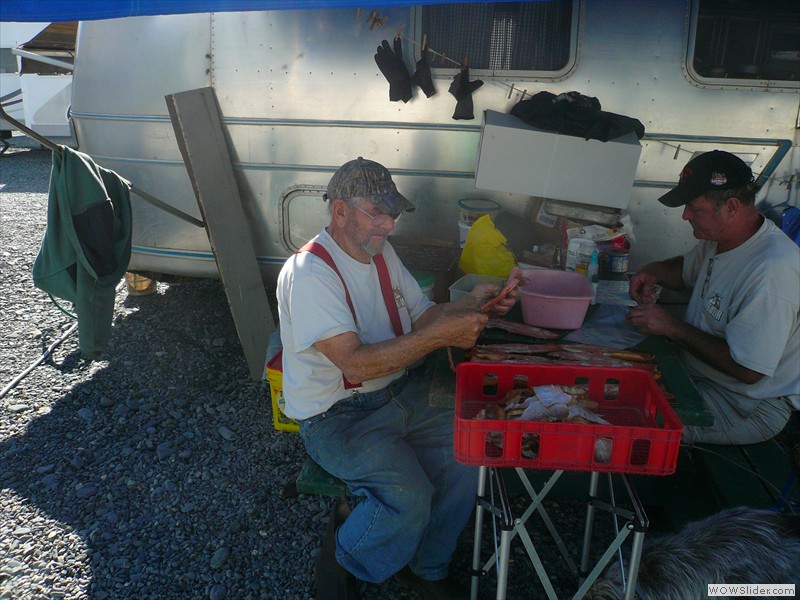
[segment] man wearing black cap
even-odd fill
[[[627,314],[629,321],[646,333],[661,334],[677,342],[687,351],[685,361],[691,375],[714,417],[714,424],[708,427],[686,426],[683,435],[685,441],[724,444],[751,444],[772,438],[784,428],[793,409],[800,409],[800,249],[778,227],[758,213],[754,203],[757,191],[750,168],[734,154],[716,150],[696,156],[683,168],[678,185],[659,200],[668,207],[683,207],[683,219],[688,221],[699,244],[685,255],[647,265],[631,279],[630,297],[640,303]],[[691,298],[683,321],[655,304],[655,284],[674,290],[692,288]]]
[[[455,462],[453,454],[453,411],[427,405],[430,384],[414,366],[433,350],[447,346],[472,347],[488,320],[479,307],[500,290],[499,286],[483,284],[459,301],[437,305],[423,295],[413,276],[404,268],[387,239],[403,212],[414,210],[414,205],[399,193],[388,170],[378,163],[360,157],[341,166],[329,181],[327,196],[331,218],[329,226],[287,261],[279,275],[277,291],[283,349],[283,389],[287,415],[298,420],[308,454],[330,473],[345,481],[353,495],[362,497],[351,513],[347,503],[339,502],[332,515],[315,570],[316,598],[357,598],[356,578],[377,584],[394,575],[427,598],[462,598],[447,579],[448,565],[459,536],[471,516],[477,488],[477,470]],[[499,313],[506,313],[514,304],[513,296],[500,304]]]

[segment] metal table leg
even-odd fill
[[[473,546],[472,568],[471,579],[471,592],[470,596],[471,600],[477,600],[478,594],[479,579],[481,574],[480,565],[480,557],[483,523],[484,509],[483,505],[488,469],[485,465],[479,468],[479,474],[476,503],[475,522],[475,528]]]
[[[640,562],[645,533],[649,526],[649,521],[637,493],[625,475],[620,475],[633,506],[635,514],[634,527],[634,536],[632,542],[632,547],[629,566],[628,580],[626,589],[625,600],[633,600],[635,596]]]
[[[588,572],[591,546],[591,541],[594,523],[594,517],[595,507],[592,499],[597,497],[599,485],[599,472],[594,471],[590,473],[589,496],[589,500],[587,504],[586,517],[584,531],[583,546],[580,567],[581,578]]]
[[[471,600],[477,600],[479,578],[495,566],[497,570],[496,600],[506,600],[509,569],[510,544],[514,537],[519,535],[549,600],[559,600],[526,527],[527,520],[535,512],[539,512],[544,522],[573,573],[578,572],[542,503],[563,471],[554,471],[540,492],[536,492],[522,469],[515,469],[532,501],[519,519],[513,516],[505,484],[497,467],[480,467],[475,535],[473,550]],[[627,510],[616,506],[612,486],[610,503],[600,500],[597,496],[599,488],[599,472],[591,472],[580,572],[585,577],[572,600],[578,600],[584,596],[631,533],[633,533],[630,563],[628,568],[625,599],[630,600],[634,598],[644,536],[649,524],[638,496],[625,475],[620,475],[634,510]],[[625,518],[627,522],[588,574],[591,555],[591,543],[595,514],[597,509]],[[484,514],[487,510],[500,521],[501,530],[499,546],[481,569],[480,555]],[[499,507],[495,502],[494,481],[497,487]],[[486,496],[487,481],[492,489],[491,497]]]
[[[589,508],[587,510],[587,522],[591,513],[593,518],[593,511],[597,508],[625,518],[628,522],[619,532],[582,583],[572,600],[578,600],[583,597],[602,572],[629,535],[633,532],[631,556],[626,582],[623,573],[623,581],[625,585],[625,600],[633,600],[635,592],[642,547],[646,530],[649,526],[649,522],[637,493],[624,474],[619,474],[624,485],[633,510],[629,511],[616,506],[613,500],[612,492],[612,504],[599,500],[596,496],[600,474],[593,472],[590,484]],[[592,534],[592,530],[588,523],[585,530],[582,563],[582,572],[588,569],[590,549],[589,544]]]

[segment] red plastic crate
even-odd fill
[[[464,362],[458,366],[456,379],[455,456],[459,462],[470,465],[557,470],[596,471],[638,474],[667,475],[675,471],[683,425],[669,405],[651,373],[641,369],[623,368]],[[589,397],[599,403],[597,413],[612,424],[607,425],[515,420],[475,420],[476,414],[488,404],[501,402],[508,391],[516,387],[530,387],[542,385],[572,385],[589,383]],[[538,451],[532,459],[523,454],[523,443],[538,442]],[[605,385],[618,384],[618,394],[614,399],[606,398]],[[605,452],[596,454],[595,447],[601,437]]]

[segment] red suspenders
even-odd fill
[[[377,254],[373,258],[378,274],[383,299],[386,306],[395,335],[399,337],[404,334],[402,324],[395,300],[390,277],[386,263],[382,254]],[[328,251],[319,243],[311,241],[300,248],[298,252],[310,252],[321,259],[339,276],[345,291],[345,297],[354,319],[357,323],[356,315],[348,289],[340,272]],[[351,383],[342,375],[345,389],[360,387],[362,383]]]
[[[396,337],[402,336],[404,334],[401,321],[396,302],[387,266],[384,258],[382,254],[378,254],[373,257],[378,273],[383,298],[389,314],[393,330],[394,330]]]

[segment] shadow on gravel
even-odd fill
[[[50,412],[32,420],[25,434],[0,442],[0,484],[81,537],[87,553],[91,581],[84,597],[94,599],[298,599],[311,597],[313,564],[327,521],[331,499],[305,496],[283,498],[284,487],[294,480],[306,455],[298,435],[274,431],[266,382],[251,382],[220,282],[198,280],[162,287],[158,295],[126,298],[117,309],[107,361],[90,363],[75,350],[53,367],[75,382],[52,406]],[[546,597],[518,539],[512,546],[508,597]],[[534,539],[556,590],[574,592],[577,583],[566,571],[552,541],[539,523]],[[569,525],[565,542],[577,560],[581,531],[585,502],[561,500],[547,510],[558,526]],[[469,580],[473,533],[470,525],[460,539],[451,570],[466,584]],[[392,579],[380,585],[364,585],[363,599],[417,598]],[[481,583],[480,598],[494,598],[495,570]],[[486,522],[482,558],[485,562],[493,550],[492,525]],[[42,535],[35,543],[48,544]]]
[[[169,287],[164,294],[127,299],[116,317],[107,362],[100,362],[54,404],[50,412],[33,420],[24,436],[11,438],[0,445],[2,484],[82,537],[91,558],[92,578],[88,598],[297,598],[310,596],[310,564],[325,523],[308,526],[313,515],[327,512],[319,505],[314,512],[296,499],[280,500],[284,485],[295,477],[304,455],[298,436],[273,431],[266,384],[250,381],[220,282],[204,281]],[[64,358],[56,368],[67,373],[86,368],[86,361],[76,351]]]
[[[41,169],[49,170],[52,160],[51,152],[45,149],[23,148],[12,148],[0,156],[0,181],[3,185],[1,191],[9,193],[42,193],[47,194],[49,190],[49,178],[33,177],[26,176],[24,173],[37,172]],[[11,169],[12,163],[16,163],[24,160],[28,166],[24,169]]]

